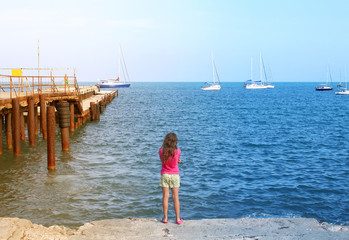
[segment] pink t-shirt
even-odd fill
[[[161,175],[162,174],[179,174],[178,162],[178,158],[179,160],[181,154],[181,150],[176,148],[174,156],[171,156],[165,164],[162,163]],[[163,149],[161,148],[159,151],[160,160],[163,153]]]

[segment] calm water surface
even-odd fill
[[[59,131],[56,137],[56,172],[47,172],[46,142],[37,137],[37,146],[31,148],[27,141],[22,143],[22,155],[15,156],[8,150],[4,139],[4,153],[0,158],[0,216],[25,218],[43,225],[62,224],[69,227],[75,227],[90,221],[131,217],[136,218],[162,218],[162,194],[158,184],[161,169],[158,151],[165,134],[171,131],[177,133],[182,154],[180,167],[182,184],[180,190],[181,214],[184,219],[256,217],[312,217],[322,221],[339,224],[349,224],[349,96],[337,96],[332,92],[315,92],[315,83],[278,83],[275,89],[259,90],[244,90],[241,83],[223,83],[221,92],[205,92],[200,90],[201,83],[134,83],[132,88],[119,90],[119,97],[114,99],[107,107],[99,122],[89,122],[73,133],[70,140],[71,152],[61,152]],[[174,219],[173,207],[171,203],[169,217]]]

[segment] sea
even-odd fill
[[[275,89],[245,90],[242,83],[222,83],[221,91],[201,91],[202,83],[165,82],[135,83],[128,89],[120,89],[118,96],[110,102],[98,122],[88,122],[70,134],[70,151],[64,153],[61,148],[60,132],[58,127],[56,135],[56,171],[47,171],[47,142],[38,135],[35,148],[30,146],[27,140],[21,144],[21,156],[14,156],[12,150],[7,150],[5,136],[3,142],[4,153],[0,157],[0,217],[16,217],[28,219],[35,223],[47,226],[56,224],[74,228],[88,222],[107,219],[138,218],[162,219],[162,191],[159,185],[161,165],[158,153],[165,135],[171,131],[178,135],[178,147],[182,152],[180,167],[181,185],[179,193],[181,208],[181,217],[185,220],[224,218],[312,218],[333,224],[349,225],[349,95],[334,95],[335,91],[315,92],[316,83],[275,83]],[[169,220],[175,221],[173,205],[170,197]]]

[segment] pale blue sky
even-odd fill
[[[37,67],[37,41],[40,40],[40,67],[76,67],[78,80],[95,82],[99,79],[114,77],[117,73],[118,49],[118,41],[121,42],[130,76],[133,81],[194,81],[203,82],[211,80],[211,51],[213,52],[221,80],[227,82],[242,82],[250,78],[250,60],[252,55],[254,62],[254,77],[259,78],[259,53],[262,52],[265,63],[270,66],[274,81],[313,81],[318,82],[326,80],[326,64],[331,66],[333,80],[338,82],[341,75],[344,79],[344,65],[349,65],[349,1],[299,1],[205,0],[130,0],[120,1],[86,0],[82,1],[66,0],[52,1],[44,0],[14,1],[2,1],[0,11],[0,67]]]

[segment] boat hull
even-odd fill
[[[212,90],[220,90],[221,88],[221,86],[219,85],[213,85],[209,86],[200,88],[205,91]]]
[[[347,90],[345,91],[339,92],[335,92],[336,95],[349,95],[349,91]]]
[[[243,87],[245,87],[245,89],[263,89],[272,88],[274,87],[269,87],[265,85],[253,84],[247,84]]]
[[[129,83],[120,83],[118,84],[99,84],[100,88],[126,88],[130,87],[131,84]]]
[[[314,90],[319,91],[331,91],[334,89],[331,87],[316,87],[316,89]]]

